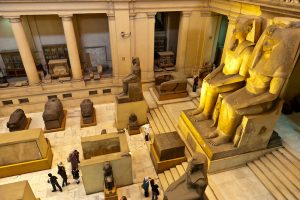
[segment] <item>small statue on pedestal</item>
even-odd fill
[[[131,114],[129,117],[128,130],[130,135],[137,134],[141,133],[139,131],[139,125],[137,117],[135,114]]]
[[[114,183],[113,173],[111,164],[109,162],[105,162],[107,163],[104,163],[103,169],[104,173],[104,179],[105,187],[108,191],[112,191],[112,190],[114,187],[115,186]]]
[[[94,116],[94,111],[93,102],[89,99],[84,99],[81,103],[80,105],[82,118],[84,124],[89,124],[93,122]]]
[[[63,106],[61,102],[58,98],[50,98],[45,105],[45,108],[43,114],[43,119],[47,130],[61,128],[62,123],[64,118],[64,115]]]

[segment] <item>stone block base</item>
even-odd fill
[[[165,170],[169,170],[170,168],[175,167],[183,162],[185,162],[187,160],[186,157],[181,157],[173,159],[168,160],[160,161],[153,145],[154,144],[150,144],[150,156],[154,165],[154,167],[157,173],[161,173],[165,171]]]
[[[64,110],[64,115],[61,125],[61,127],[53,129],[48,129],[44,128],[44,133],[55,132],[60,131],[64,131],[65,129],[66,122],[67,110]]]
[[[87,124],[83,122],[83,118],[81,114],[80,116],[81,120],[80,122],[81,128],[93,126],[96,126],[97,124],[96,115],[96,111],[94,107],[93,110],[94,108],[93,115],[93,119],[91,123],[87,123]]]

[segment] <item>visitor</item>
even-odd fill
[[[67,186],[69,184],[71,184],[67,182],[67,176],[65,168],[62,163],[61,161],[57,166],[58,166],[58,171],[57,173],[61,176],[63,180],[62,185],[62,187]]]
[[[73,178],[78,185],[80,182],[79,178],[80,178],[79,174],[79,170],[77,169],[72,169],[72,174]]]
[[[142,188],[144,189],[144,195],[145,197],[149,197],[149,182],[150,178],[149,177],[145,177],[142,184]]]
[[[196,92],[198,87],[199,78],[198,76],[194,77],[193,88],[193,90],[191,91]]]
[[[152,180],[151,178],[150,183],[152,190],[152,200],[157,200],[158,198],[159,192],[158,188],[160,187],[156,184],[155,183],[153,178]]]
[[[56,192],[57,190],[56,189],[56,185],[58,187],[61,192],[62,192],[62,188],[61,187],[58,183],[57,181],[57,177],[52,175],[51,173],[48,174],[49,178],[48,183],[52,183],[51,184],[53,188],[52,192]]]

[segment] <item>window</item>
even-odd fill
[[[6,101],[2,101],[3,105],[9,105],[13,104],[13,101],[11,100],[4,100]]]
[[[23,99],[19,99],[19,103],[21,104],[25,103],[29,103],[29,99],[27,98],[21,98]]]
[[[91,90],[93,91],[89,91],[89,96],[96,95],[98,94],[97,90]]]
[[[71,98],[72,97],[72,93],[65,93],[67,94],[63,94],[63,98]]]
[[[53,98],[57,98],[57,95],[50,95],[49,97],[48,95],[48,100]]]
[[[111,93],[111,89],[103,89],[103,94],[110,94]]]

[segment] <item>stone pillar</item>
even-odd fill
[[[225,58],[224,53],[224,51],[225,53],[227,48],[228,50],[228,46],[232,37],[234,28],[235,28],[236,20],[238,18],[231,16],[227,16],[228,20],[229,20],[228,22],[228,26],[226,34],[226,39],[225,39],[223,52],[221,62],[222,63]]]
[[[118,67],[118,54],[116,37],[117,37],[115,19],[115,15],[113,14],[107,14],[108,18],[109,31],[109,35],[111,50],[112,66],[113,80],[116,85],[119,81],[118,82],[119,77],[118,77],[119,72]]]
[[[30,85],[36,85],[40,83],[40,79],[35,65],[34,59],[31,52],[25,33],[22,25],[21,20],[19,17],[11,17],[13,18],[8,18],[11,24],[12,30],[18,47],[19,51],[28,80]]]
[[[61,15],[63,26],[65,36],[67,45],[68,53],[72,71],[72,79],[75,80],[81,80],[82,78],[82,73],[79,55],[78,50],[75,33],[73,25],[72,16],[73,15]]]
[[[156,12],[149,12],[148,14],[147,12],[148,22],[148,57],[147,76],[147,80],[154,80],[154,52],[155,28],[155,18]]]
[[[137,56],[135,54],[135,24],[134,20],[135,20],[136,13],[131,12],[129,15],[130,23],[130,31],[131,35],[130,39],[131,45],[130,44],[131,50],[131,57]]]
[[[190,16],[192,12],[190,11],[182,11],[179,25],[178,40],[177,50],[176,63],[176,67],[179,72],[184,72],[185,57],[186,53],[187,43],[187,38],[189,26]]]

